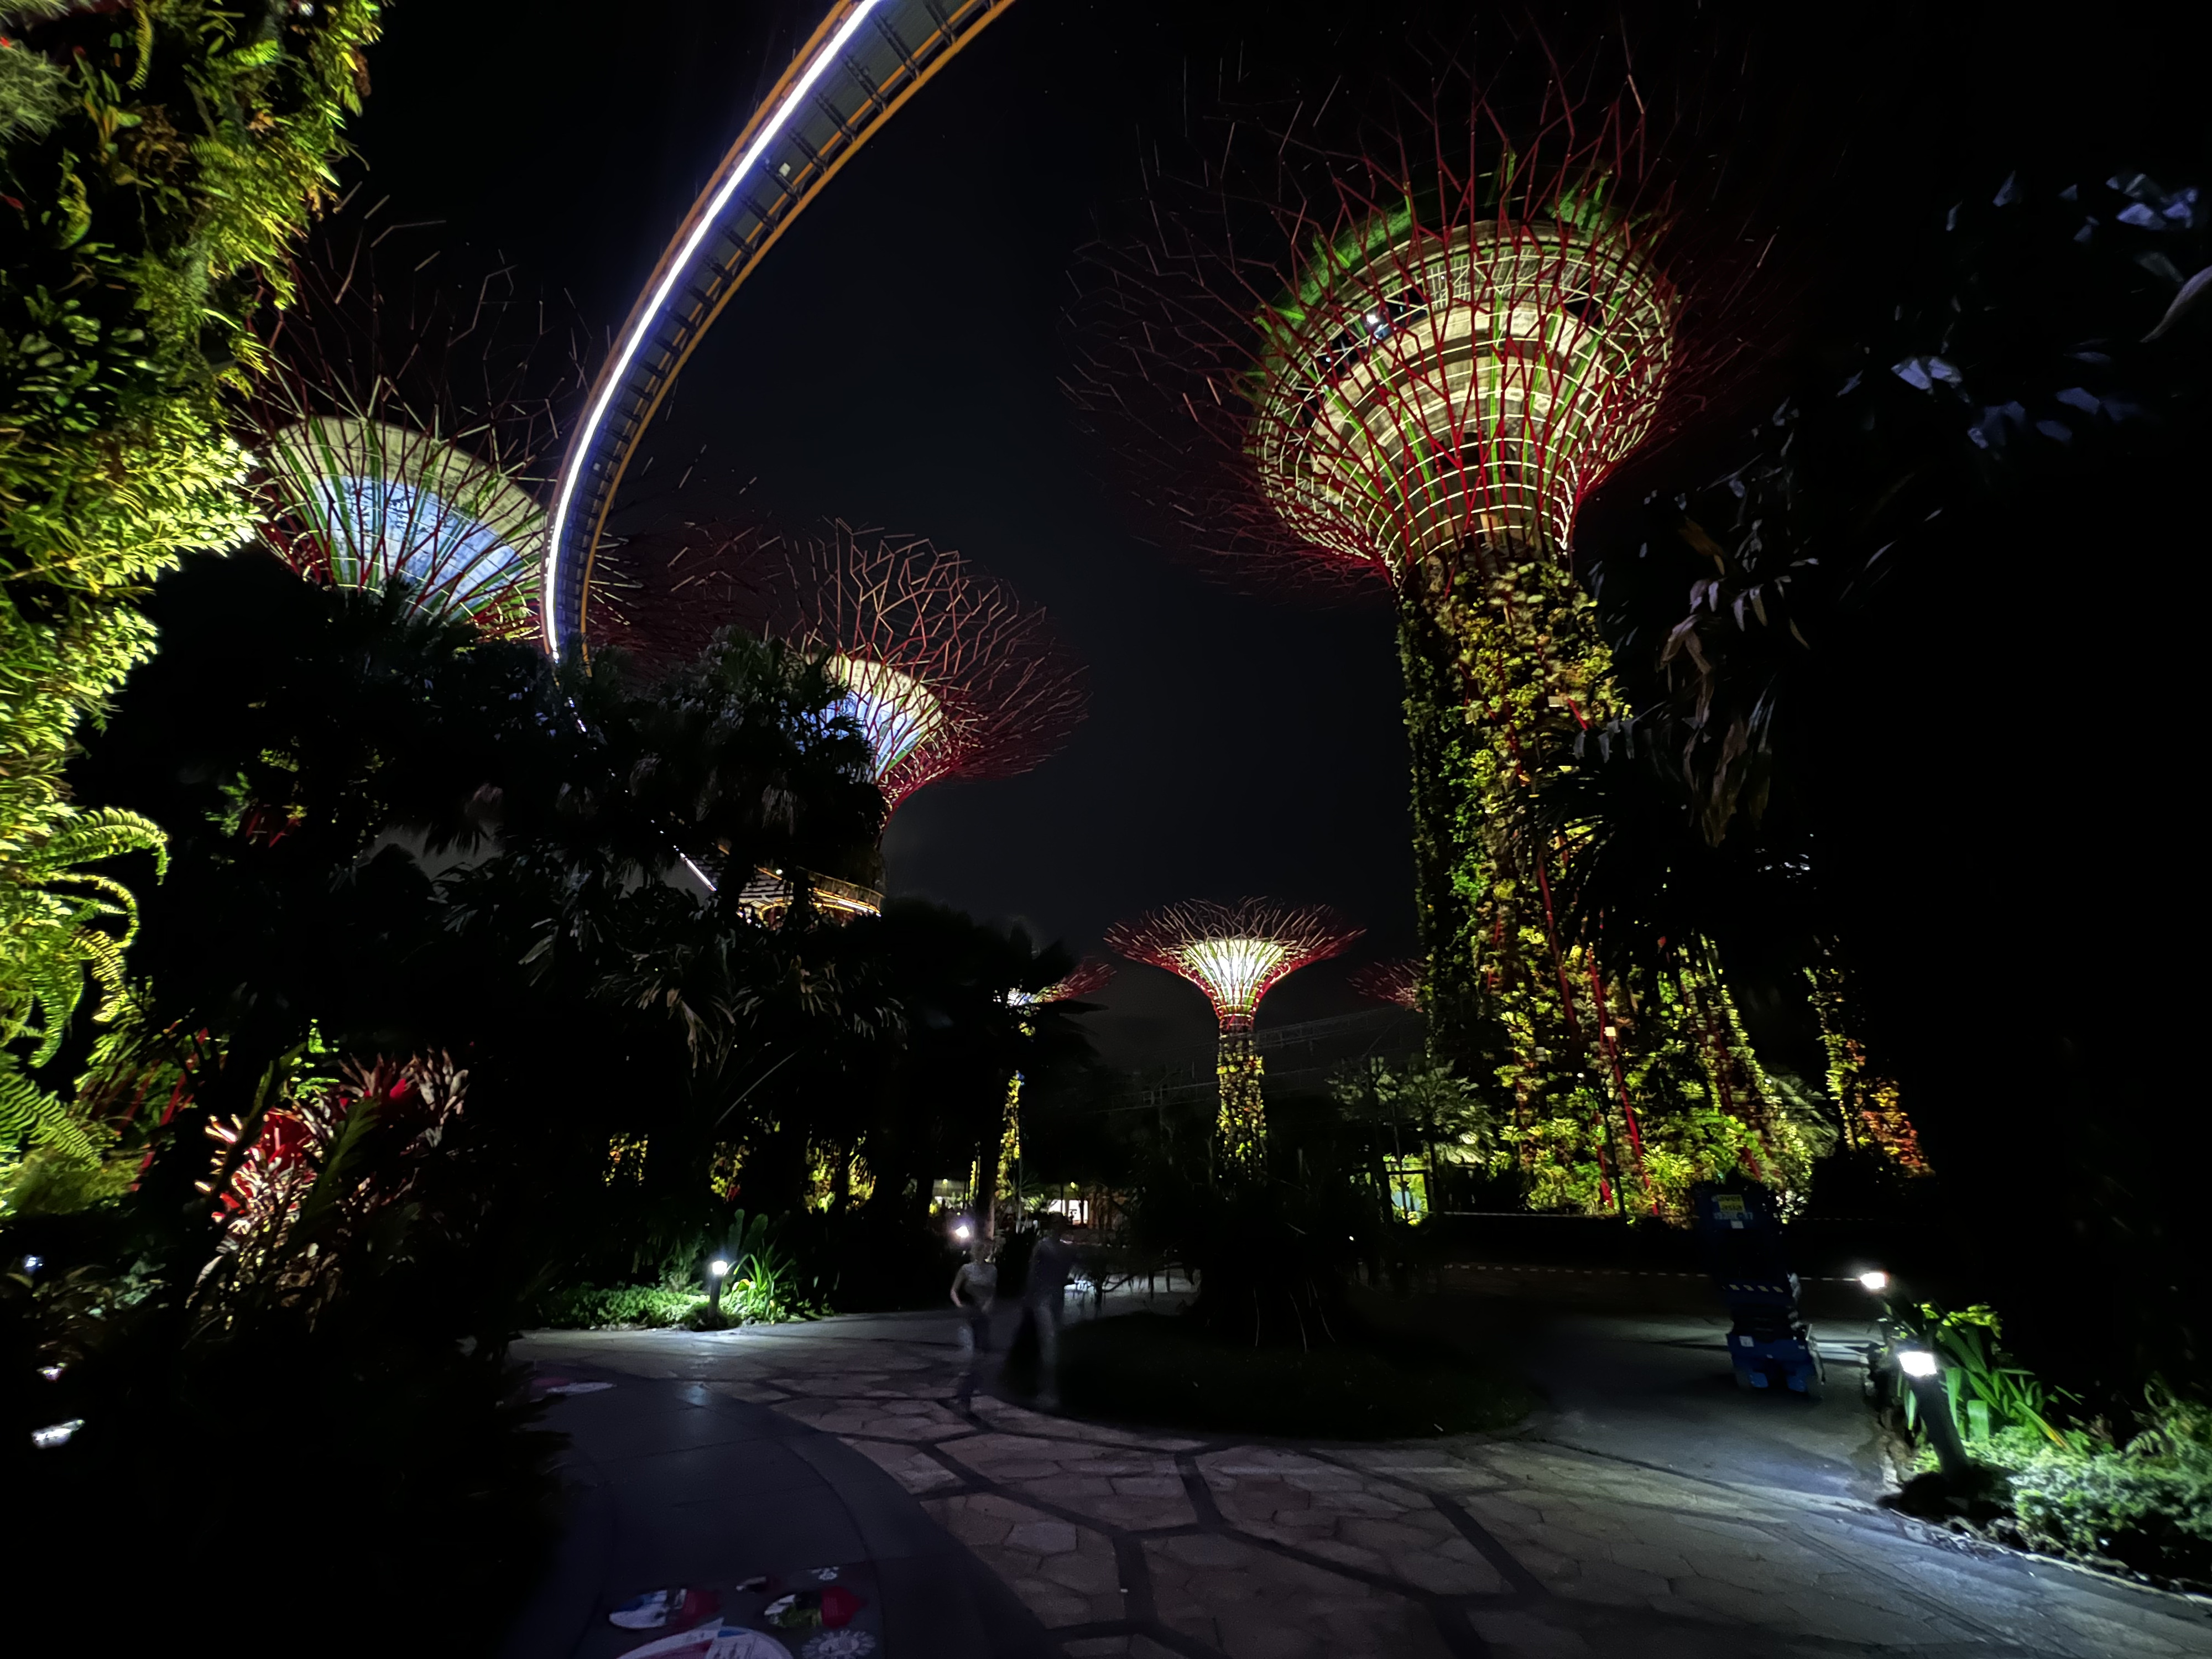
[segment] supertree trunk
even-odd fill
[[[1262,1084],[1263,1065],[1255,1043],[1251,1018],[1231,1017],[1220,1023],[1217,1067],[1219,1087],[1219,1104],[1216,1133],[1218,1153],[1224,1165],[1241,1174],[1256,1173],[1264,1167],[1267,1127]]]
[[[1419,911],[1433,1047],[1480,1085],[1509,1094],[1532,1200],[1545,1207],[1683,1206],[1690,1182],[1733,1169],[1767,1116],[1740,1028],[1707,1017],[1718,973],[1701,940],[1657,941],[1656,954],[1683,959],[1682,984],[1639,983],[1628,951],[1605,944],[1604,918],[1565,904],[1559,884],[1576,848],[1535,811],[1539,782],[1572,764],[1577,740],[1628,714],[1571,551],[1584,500],[1656,434],[1680,427],[1746,348],[1742,319],[1728,314],[1751,266],[1677,202],[1667,144],[1623,59],[1571,74],[1540,52],[1502,71],[1510,95],[1493,103],[1482,80],[1441,76],[1430,96],[1338,141],[1297,124],[1205,162],[1200,210],[1161,213],[1142,257],[1107,267],[1093,299],[1113,331],[1079,397],[1139,455],[1159,458],[1158,503],[1242,575],[1336,585],[1358,576],[1388,584],[1396,599],[1413,781]],[[1156,435],[1194,425],[1207,441],[1162,447]]]

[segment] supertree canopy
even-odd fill
[[[1212,1004],[1219,1028],[1218,1069],[1221,1092],[1218,1135],[1225,1158],[1231,1164],[1256,1164],[1264,1145],[1265,1121],[1261,1064],[1254,1039],[1254,1021],[1261,1001],[1276,982],[1303,966],[1338,954],[1363,932],[1328,908],[1249,898],[1232,904],[1199,901],[1170,905],[1111,927],[1105,942],[1123,956],[1168,969],[1200,987]]]
[[[1450,583],[1475,548],[1481,566],[1567,550],[1580,500],[1646,435],[1664,387],[1674,345],[1672,289],[1642,256],[1635,218],[1607,204],[1609,176],[1594,168],[1531,199],[1498,193],[1495,181],[1471,179],[1431,208],[1354,198],[1339,235],[1317,242],[1292,295],[1259,313],[1261,352],[1245,392],[1251,407],[1246,443],[1267,496],[1287,527],[1319,550],[1372,563],[1395,582]]]
[[[507,471],[426,432],[392,422],[355,416],[318,416],[279,428],[261,440],[264,541],[302,574],[339,586],[382,588],[398,578],[410,584],[422,611],[471,619],[489,633],[519,636],[531,631],[528,602],[542,549],[544,518],[541,505]]]
[[[530,635],[547,524],[533,471],[556,434],[551,409],[568,367],[540,370],[541,324],[517,324],[538,308],[519,305],[501,276],[484,282],[465,307],[450,290],[379,288],[374,246],[384,238],[373,213],[327,231],[298,271],[296,302],[278,315],[264,347],[270,367],[241,408],[240,437],[254,458],[262,541],[306,578],[333,586],[380,590],[404,581],[417,611],[469,622],[489,635],[520,638]]]
[[[1152,240],[1133,257],[1103,256],[1087,303],[1097,344],[1078,400],[1134,447],[1162,512],[1232,571],[1384,581],[1396,600],[1411,751],[1419,909],[1431,1046],[1510,1091],[1534,1201],[1613,1206],[1624,1169],[1655,1205],[1685,1200],[1688,1181],[1779,1157],[1767,1091],[1709,950],[1680,939],[1644,982],[1572,935],[1553,900],[1563,842],[1534,827],[1534,783],[1627,708],[1570,552],[1582,503],[1638,447],[1694,411],[1747,345],[1729,315],[1746,269],[1677,208],[1661,143],[1624,68],[1610,96],[1593,73],[1569,79],[1547,59],[1533,88],[1493,102],[1473,76],[1366,131],[1352,147],[1323,143],[1313,131],[1237,127],[1259,159],[1213,158],[1200,206],[1184,211],[1164,184]],[[1647,1150],[1643,1117],[1656,1108],[1669,1118],[1665,1146]]]
[[[1364,964],[1348,975],[1348,983],[1354,991],[1373,1000],[1395,1005],[1417,1012],[1419,1009],[1423,963],[1416,958],[1394,958]]]
[[[1014,991],[1009,999],[1016,1006],[1029,1007],[1078,1000],[1103,989],[1115,976],[1115,965],[1103,958],[1091,957],[1082,961],[1063,978],[1037,992]]]
[[[641,537],[604,556],[593,642],[625,647],[652,666],[684,659],[702,650],[719,629],[738,626],[825,656],[872,747],[878,783],[891,810],[918,789],[941,778],[1007,776],[1030,769],[1060,749],[1085,714],[1084,670],[1052,633],[1044,614],[961,556],[919,538],[862,535],[840,522],[827,538],[791,540],[746,527],[715,526]]]

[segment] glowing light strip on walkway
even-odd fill
[[[618,353],[601,392],[588,412],[575,450],[576,464],[565,478],[556,501],[550,530],[542,590],[545,596],[541,619],[549,653],[557,658],[561,650],[558,613],[559,570],[565,528],[576,487],[589,467],[593,444],[611,401],[623,385],[636,352],[656,325],[669,299],[708,236],[716,228],[729,201],[820,77],[881,0],[859,0],[852,13],[791,89],[775,115],[740,159],[686,241]]]

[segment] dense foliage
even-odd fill
[[[1932,182],[1897,222],[1894,246],[1844,291],[1822,290],[1757,422],[1716,434],[1704,459],[1668,458],[1587,538],[1585,572],[1632,705],[1551,770],[1538,823],[1576,848],[1560,896],[1572,927],[1644,955],[1693,933],[1717,940],[1762,1053],[1804,1078],[1825,1075],[1850,1139],[1942,1179],[1960,1284],[2004,1307],[2036,1362],[2124,1403],[2148,1376],[2204,1376],[2209,1324],[2201,1292],[2166,1264],[2198,1253],[2202,1209],[2151,1144],[2165,1048],[2148,1036],[2136,991],[2171,948],[2112,882],[2164,878],[2137,858],[2150,784],[2100,710],[2171,700],[2179,665],[2149,608],[2114,654],[2075,650],[2068,611],[2106,580],[2171,592],[2170,558],[2196,534],[2185,494],[2169,486],[2204,441],[2209,308],[2191,276],[2212,262],[2212,220],[2196,189],[2076,158]]]
[[[76,734],[151,647],[152,630],[132,603],[153,576],[186,550],[234,543],[245,532],[241,455],[223,434],[218,392],[253,368],[252,314],[264,299],[286,297],[289,245],[325,196],[344,115],[359,107],[363,48],[377,32],[374,0],[301,7],[270,0],[229,9],[202,0],[10,0],[0,8],[0,1147],[27,1136],[82,1163],[94,1150],[53,1093],[26,1074],[54,1060],[89,976],[114,1012],[132,921],[130,896],[83,866],[161,838],[151,821],[119,811],[86,813],[71,805],[62,776]]]
[[[2106,1416],[2081,1420],[2081,1401],[2049,1386],[2002,1346],[2001,1318],[1985,1305],[1948,1312],[1934,1304],[1891,1310],[1885,1323],[1893,1345],[1928,1348],[1942,1361],[1943,1401],[1963,1448],[1982,1472],[1980,1489],[1960,1494],[1943,1490],[1935,1452],[1923,1439],[1920,1481],[1936,1487],[1936,1512],[1948,1514],[1964,1500],[1993,1534],[2014,1542],[2159,1580],[2201,1587],[2212,1583],[2212,1412],[2154,1383],[2130,1413],[2133,1431],[2118,1432]],[[1924,1431],[1918,1398],[1902,1376],[1893,1373],[1898,1414],[1907,1431]]]
[[[348,1472],[354,1508],[317,1522],[337,1547],[398,1571],[401,1539],[447,1534],[474,1577],[458,1628],[495,1623],[541,1524],[544,1449],[517,1402],[507,1344],[525,1322],[698,1321],[704,1262],[726,1257],[726,1320],[801,1316],[822,1304],[876,1306],[941,1289],[945,1249],[927,1215],[930,1178],[995,1146],[1011,1073],[1066,1038],[1048,1014],[1017,1015],[1011,995],[1058,979],[1066,958],[927,905],[832,927],[803,899],[774,927],[744,915],[696,870],[844,871],[872,858],[882,810],[863,741],[823,661],[741,635],[650,682],[606,658],[587,676],[413,608],[407,594],[310,586],[263,550],[190,558],[151,597],[163,649],[137,671],[70,776],[82,799],[164,825],[167,877],[141,852],[106,866],[143,921],[118,1018],[99,1041],[81,1020],[56,1061],[82,1070],[77,1115],[106,1157],[85,1177],[41,1149],[9,1171],[0,1246],[16,1262],[0,1313],[9,1369],[8,1455],[54,1497],[57,1561],[100,1522],[65,1493],[126,1494],[172,1529],[182,1563],[216,1536],[201,1497],[273,1386],[313,1418],[294,1435],[321,1466]],[[394,1601],[392,1618],[425,1617],[435,1588]],[[33,1431],[73,1423],[65,1443],[33,1451]],[[365,1537],[410,1504],[417,1522]]]

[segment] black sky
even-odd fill
[[[1370,930],[1354,956],[1409,954],[1414,946],[1406,773],[1395,645],[1387,605],[1330,610],[1235,596],[1133,532],[1098,448],[1079,433],[1058,385],[1066,346],[1059,322],[1078,248],[1136,193],[1140,121],[1179,100],[1184,58],[1218,33],[1177,4],[1103,8],[1029,0],[994,24],[842,173],[738,295],[689,368],[649,446],[663,482],[706,445],[706,460],[683,494],[634,489],[621,528],[750,512],[799,527],[826,517],[929,536],[973,557],[1047,609],[1091,668],[1091,716],[1064,754],[1018,779],[937,784],[902,806],[885,841],[890,885],[1090,951],[1116,917],[1176,897],[1261,894],[1333,903]],[[523,289],[562,294],[597,327],[618,325],[671,232],[760,94],[764,61],[789,52],[794,8],[672,0],[622,9],[546,3],[519,33],[514,9],[467,0],[392,6],[357,147],[385,217],[429,221],[457,271],[512,262]],[[1091,1024],[1108,1055],[1127,1061],[1203,1037],[1212,1023],[1196,994],[1154,969],[1127,967]],[[1290,980],[1269,1001],[1270,1023],[1363,1006],[1333,963]],[[483,109],[473,139],[457,151],[441,112],[471,102]]]
[[[695,357],[647,452],[660,460],[617,522],[627,530],[742,512],[796,527],[828,517],[929,536],[975,558],[1048,609],[1092,668],[1091,717],[1064,754],[1020,779],[933,786],[902,808],[885,843],[893,892],[927,896],[1090,951],[1115,917],[1175,897],[1261,893],[1332,902],[1370,929],[1351,960],[1413,948],[1405,751],[1388,609],[1320,608],[1234,595],[1137,536],[1102,453],[1081,434],[1058,387],[1071,348],[1060,320],[1079,247],[1131,210],[1141,149],[1238,58],[1302,84],[1358,80],[1417,43],[1461,38],[1476,9],[1424,0],[1387,8],[1258,0],[1022,0],[892,121],[788,233]],[[619,9],[551,0],[522,9],[489,0],[395,0],[358,139],[365,191],[392,219],[433,222],[456,276],[510,262],[522,291],[550,294],[598,331],[619,325],[673,228],[817,9],[818,0],[636,0]],[[2163,52],[2156,33],[2108,9],[2054,33],[2000,6],[1923,8],[1896,3],[1807,19],[1762,58],[1715,49],[1703,72],[1712,146],[1755,156],[1796,144],[1795,197],[1780,208],[1850,264],[1873,218],[1919,173],[1987,155],[1999,177],[2026,144],[2063,145],[2160,102],[2132,91]],[[1109,1056],[1125,1062],[1202,1038],[1209,1023],[1197,995],[1153,969],[1128,968],[1093,1024]],[[1735,27],[1699,0],[1653,0],[1627,8],[1641,73],[1669,45]],[[1293,976],[1269,1001],[1271,1022],[1358,1007],[1334,963]],[[1551,4],[1540,14],[1555,41],[1617,26],[1617,9]],[[1984,873],[1978,903],[2003,913],[2027,887]],[[1933,760],[1911,787],[1939,801],[1960,784]],[[704,443],[707,459],[680,496],[659,488]],[[1971,803],[1941,807],[1977,836],[1989,811]],[[1917,912],[1900,896],[1890,930],[1909,939]],[[1876,872],[1867,890],[1912,890]]]

